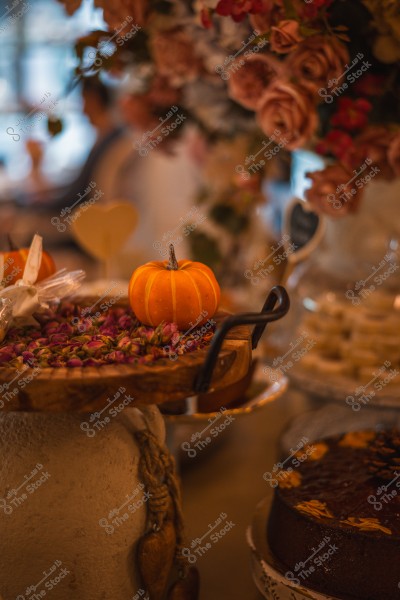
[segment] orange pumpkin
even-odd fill
[[[194,326],[199,326],[211,319],[217,310],[220,298],[220,288],[211,269],[202,263],[186,260],[176,261],[173,245],[171,243],[169,261],[154,261],[137,268],[133,273],[129,286],[129,297],[132,310],[141,322],[150,326],[156,326],[163,322],[175,322],[180,330],[184,331]]]
[[[5,271],[4,270],[3,280],[7,286],[15,284],[17,280],[21,279],[24,271],[26,262],[29,252],[29,248],[22,248],[22,249],[5,252],[1,252],[4,259]],[[47,252],[43,251],[41,264],[37,280],[38,282],[52,275],[56,272],[56,266],[51,256]]]

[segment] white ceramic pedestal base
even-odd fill
[[[163,419],[156,407],[148,407],[143,414],[136,409],[127,408],[91,438],[80,427],[82,421],[88,421],[88,415],[31,413],[0,413],[0,595],[5,600],[32,600],[48,597],[52,600],[132,600],[140,589],[140,581],[135,564],[137,542],[144,532],[146,515],[145,497],[138,475],[139,448],[132,434],[136,430],[148,427],[163,443],[165,435]]]

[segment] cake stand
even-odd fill
[[[267,324],[283,317],[289,309],[289,301],[286,291],[280,286],[275,286],[271,291],[260,313],[246,313],[235,315],[220,313],[213,317],[217,323],[217,329],[210,347],[186,353],[175,360],[167,358],[158,360],[156,364],[144,365],[106,365],[99,367],[42,369],[17,395],[7,394],[5,402],[4,395],[16,381],[15,369],[0,368],[0,392],[3,397],[0,403],[1,410],[58,412],[73,411],[84,413],[107,409],[107,397],[114,394],[122,386],[134,395],[131,406],[140,406],[182,400],[197,394],[223,390],[243,379],[249,371],[252,355]],[[255,324],[254,331],[249,327]]]
[[[166,422],[168,446],[179,466],[190,461],[195,456],[205,457],[218,448],[228,436],[209,437],[215,424],[219,426],[224,423],[229,423],[234,420],[264,409],[284,394],[288,387],[288,381],[287,377],[278,372],[272,383],[265,375],[263,365],[255,363],[252,381],[249,386],[234,403],[208,412],[199,412],[198,397],[187,398],[184,412],[173,414],[165,413],[163,407],[161,408]]]
[[[284,288],[277,286],[271,290],[261,312],[218,316],[218,327],[209,348],[181,356],[175,361],[165,359],[154,365],[104,367],[81,369],[44,369],[14,394],[10,393],[18,383],[10,370],[0,368],[0,384],[4,404],[0,413],[0,451],[3,459],[0,468],[0,573],[0,593],[6,598],[34,600],[55,587],[57,600],[70,600],[71,596],[91,600],[114,598],[125,600],[140,599],[148,593],[150,600],[161,600],[165,595],[171,575],[187,575],[173,584],[167,599],[195,600],[199,594],[196,573],[185,565],[180,550],[183,533],[179,489],[171,457],[165,447],[164,422],[157,405],[227,388],[243,379],[250,368],[252,349],[256,348],[267,323],[281,319],[289,310],[289,299]]]

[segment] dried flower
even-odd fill
[[[18,369],[23,365],[57,368],[95,367],[107,364],[148,364],[168,356],[164,349],[166,345],[171,345],[178,354],[192,351],[209,343],[212,335],[209,331],[202,337],[194,329],[190,335],[183,338],[175,323],[163,323],[156,328],[146,327],[139,322],[129,308],[112,308],[106,313],[96,317],[86,314],[82,316],[82,309],[68,302],[62,304],[54,310],[48,310],[35,316],[38,323],[38,327],[30,326],[9,329],[7,345],[0,346],[0,362],[3,366],[7,364]],[[187,343],[196,335],[196,340],[191,344]],[[81,330],[85,323],[84,334]]]

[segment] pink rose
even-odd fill
[[[258,121],[263,132],[280,143],[288,150],[292,150],[301,147],[312,137],[316,129],[318,122],[316,111],[309,94],[301,88],[283,80],[275,80],[265,92],[260,101],[258,113]]]
[[[345,155],[342,160],[344,164],[353,170],[357,170],[364,164],[366,160],[370,161],[371,167],[379,170],[375,177],[382,177],[386,179],[393,179],[394,175],[389,157],[389,149],[394,135],[384,126],[368,126],[363,132],[354,138],[354,146]]]
[[[194,80],[200,74],[202,66],[200,59],[196,56],[192,42],[189,35],[178,27],[174,29],[165,31],[158,31],[151,37],[151,47],[157,70],[160,75],[166,77],[172,85],[179,87],[184,83]]]
[[[389,163],[394,172],[396,176],[400,176],[400,133],[397,133],[393,138],[390,144],[388,151],[388,157]]]
[[[346,47],[333,36],[315,35],[300,43],[295,51],[289,55],[287,63],[288,69],[292,76],[296,78],[298,84],[309,89],[313,93],[321,90],[326,90],[326,94],[329,94],[328,82],[332,81],[332,88],[336,85],[333,81],[337,81],[340,85],[340,79],[349,60],[349,55]],[[320,91],[320,96],[324,98],[324,93]]]
[[[279,62],[271,56],[263,54],[262,55],[252,54],[246,57],[236,59],[232,64],[228,72],[229,73],[228,92],[231,98],[246,108],[254,111],[258,108],[261,96],[269,85],[277,76],[281,72],[282,68]]]
[[[306,174],[312,181],[312,186],[305,193],[306,198],[317,212],[323,213],[335,218],[343,217],[350,213],[355,212],[362,196],[362,191],[352,182],[349,183],[352,177],[352,172],[348,170],[342,165],[337,163],[322,170]]]
[[[270,43],[272,51],[282,54],[286,54],[294,50],[303,39],[304,39],[299,30],[299,23],[294,20],[286,20],[279,22],[278,26],[273,26],[271,29]]]

